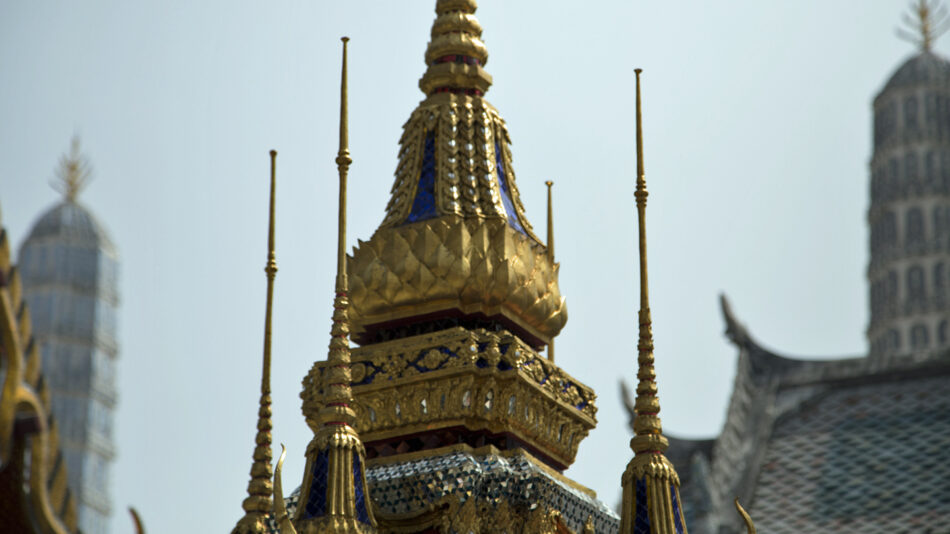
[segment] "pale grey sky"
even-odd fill
[[[114,470],[114,533],[132,531],[125,506],[138,506],[150,532],[229,530],[239,517],[250,465],[259,386],[264,300],[268,149],[278,149],[278,217],[273,374],[275,441],[288,444],[285,486],[299,485],[309,432],[300,413],[300,382],[314,360],[325,358],[329,334],[335,249],[339,36],[350,35],[351,172],[349,243],[368,238],[381,220],[395,166],[400,127],[423,96],[417,88],[435,2],[224,2],[13,1],[0,4],[0,202],[4,223],[17,246],[36,217],[58,199],[48,185],[58,158],[76,131],[94,168],[94,180],[81,198],[110,230],[121,254],[119,455]],[[852,356],[865,351],[868,176],[872,96],[914,48],[893,36],[904,1],[559,2],[482,0],[479,11],[495,83],[487,95],[509,123],[518,183],[530,218],[543,235],[546,179],[555,180],[557,254],[571,318],[558,340],[558,364],[599,393],[599,425],[583,444],[569,475],[594,489],[611,506],[618,498],[621,473],[631,454],[616,381],[634,378],[636,291],[634,184],[633,66],[645,68],[643,82],[651,291],[664,428],[676,436],[712,436],[721,428],[737,354],[723,337],[717,295],[724,290],[757,339],[787,355]]]

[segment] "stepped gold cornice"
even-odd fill
[[[563,469],[573,463],[580,442],[596,424],[596,394],[509,332],[498,333],[456,327],[433,333],[364,346],[353,350],[351,382],[355,400],[354,408],[362,437],[367,443],[442,429],[459,427],[513,435]],[[324,391],[320,388],[333,368],[328,362],[319,362],[305,380],[304,412],[311,427],[318,426]]]
[[[425,55],[427,70],[419,82],[420,89],[429,97],[439,91],[462,92],[481,95],[487,91],[492,82],[492,78],[483,68],[488,59],[487,47],[481,39],[482,29],[480,23],[474,15],[477,5],[474,0],[439,0],[436,5],[437,17],[432,27],[431,36]]]

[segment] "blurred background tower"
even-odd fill
[[[77,196],[91,175],[88,164],[80,152],[78,139],[74,138],[70,153],[61,158],[53,186],[63,194],[63,199],[40,217],[21,246],[18,259],[23,281],[24,295],[31,312],[34,335],[42,355],[42,364],[52,400],[53,412],[60,425],[60,441],[69,472],[69,487],[77,498],[80,529],[87,534],[106,533],[111,512],[110,471],[114,456],[113,417],[117,401],[115,365],[118,354],[116,335],[116,313],[118,305],[117,251],[103,227],[88,209],[78,203]]]
[[[871,317],[867,332],[871,359],[908,353],[923,357],[947,346],[950,341],[950,313],[948,269],[950,265],[950,61],[931,52],[931,43],[946,27],[946,10],[933,3],[920,0],[914,7],[915,17],[907,16],[905,20],[911,31],[899,33],[920,47],[919,52],[902,64],[887,82],[873,102],[874,123],[873,152],[870,164],[871,180],[871,202],[868,217],[871,232],[870,259],[867,273],[870,293]]]

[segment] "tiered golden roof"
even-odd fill
[[[558,470],[573,463],[579,443],[596,424],[593,392],[537,352],[550,343],[567,321],[566,307],[558,289],[553,250],[544,246],[532,230],[520,201],[511,164],[508,133],[500,114],[483,97],[492,79],[483,69],[487,56],[472,0],[439,0],[426,57],[428,69],[419,84],[427,96],[405,124],[395,182],[384,220],[369,241],[361,241],[347,263],[354,337],[362,346],[352,351],[352,381],[358,425],[364,442],[372,445],[367,458],[435,448],[451,443],[492,443],[504,448],[516,442]],[[303,411],[312,429],[317,430],[327,391],[322,386],[335,368],[331,362],[318,362],[305,381]],[[413,445],[399,444],[399,437],[423,434]]]
[[[426,57],[428,67],[419,84],[426,96],[404,126],[395,180],[383,223],[368,242],[359,241],[348,267],[352,293],[354,337],[359,342],[371,341],[376,331],[429,319],[435,314],[497,319],[537,348],[549,343],[567,321],[566,306],[557,286],[558,267],[548,255],[525,216],[515,180],[507,128],[498,111],[482,97],[492,82],[484,67],[487,57],[473,0],[439,0]]]

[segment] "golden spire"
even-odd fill
[[[647,192],[644,172],[640,86],[641,69],[636,69],[636,115],[637,179],[635,197],[638,210],[641,308],[639,312],[638,383],[635,404],[636,418],[634,424],[635,435],[630,444],[635,454],[622,477],[623,497],[621,515],[621,534],[687,534],[678,488],[679,480],[672,463],[663,454],[669,443],[662,433],[659,415],[660,407],[657,392],[653,339],[648,290],[645,219]]]
[[[348,310],[349,306],[345,248],[346,204],[346,180],[349,166],[352,162],[348,147],[347,92],[347,37],[343,37],[340,126],[340,146],[336,160],[340,179],[339,202],[338,255],[333,321],[324,385],[324,406],[318,414],[320,426],[308,448],[304,480],[301,490],[302,500],[296,515],[296,528],[302,534],[331,532],[338,533],[359,533],[374,532],[376,523],[371,509],[365,476],[365,451],[354,426],[356,418],[352,403]]]
[[[273,292],[274,281],[277,270],[275,251],[275,228],[276,150],[270,150],[271,165],[268,243],[267,263],[264,269],[267,277],[267,285],[262,374],[260,404],[257,428],[256,443],[247,491],[249,496],[243,501],[244,515],[233,529],[231,534],[254,534],[270,532],[266,520],[272,508],[272,490],[271,407],[270,371],[271,359],[271,327]]]
[[[546,245],[547,257],[553,267],[554,264],[554,242],[553,219],[553,210],[552,191],[553,181],[548,180],[544,183],[547,187],[547,236]],[[554,362],[554,341],[553,336],[547,347],[547,356],[550,361]]]
[[[63,195],[68,202],[75,202],[79,192],[87,185],[91,174],[91,170],[87,160],[80,151],[80,138],[75,134],[72,139],[70,152],[61,156],[56,174],[57,181],[51,182],[52,187]]]
[[[483,68],[488,58],[487,48],[481,39],[482,29],[474,13],[477,8],[476,0],[437,0],[436,5],[437,18],[433,24],[431,31],[431,39],[426,50],[425,59],[428,68],[419,83],[420,89],[428,96],[441,92],[461,93],[473,95],[483,95],[492,84],[492,78]]]
[[[903,14],[903,21],[907,28],[898,28],[897,32],[899,37],[919,46],[924,51],[930,51],[934,40],[950,28],[947,9],[937,1],[920,0],[910,6],[913,16],[907,13]]]

